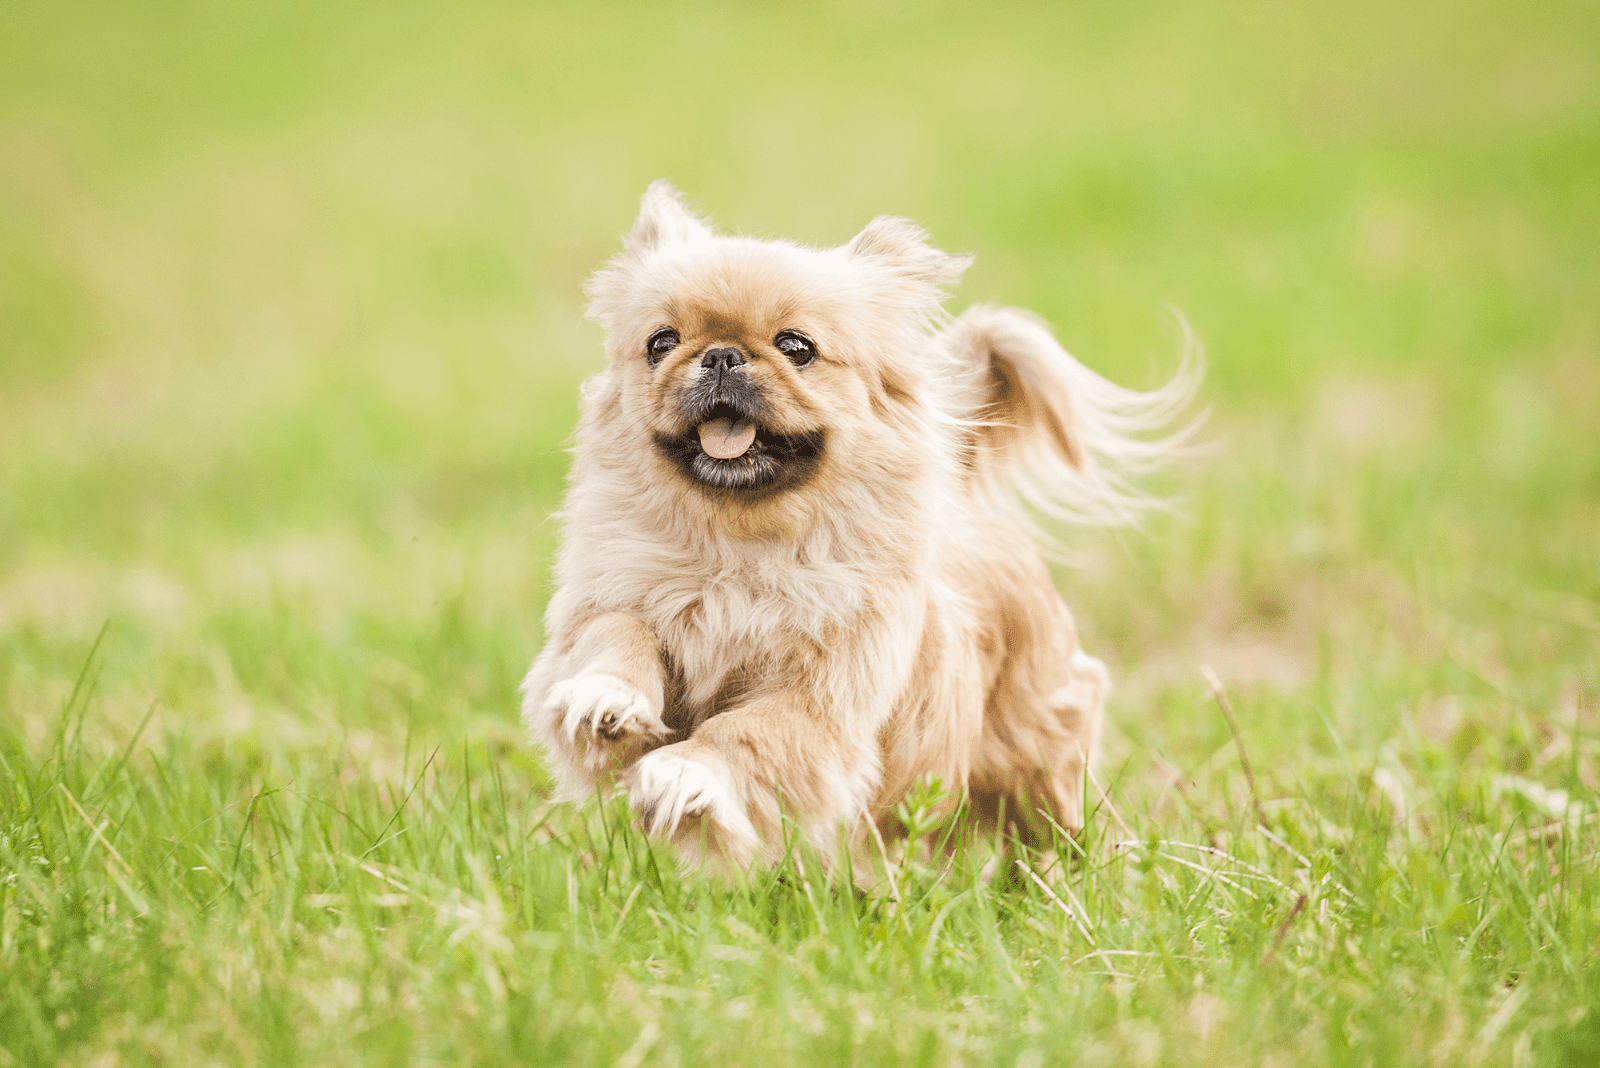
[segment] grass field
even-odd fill
[[[1600,14],[1593,4],[694,5],[0,3],[0,1064],[1233,1065],[1597,1065],[1600,1054]],[[944,247],[978,254],[963,296],[1031,306],[1090,364],[1128,384],[1152,384],[1176,359],[1169,304],[1190,318],[1209,351],[1210,451],[1167,478],[1186,512],[1136,533],[1077,534],[1059,581],[1118,680],[1095,815],[1084,839],[983,878],[989,844],[970,843],[947,868],[900,848],[870,893],[826,882],[803,859],[732,888],[681,873],[613,808],[551,806],[546,772],[517,725],[515,685],[536,649],[577,382],[598,363],[598,331],[581,319],[581,280],[613,250],[647,181],[670,176],[724,226],[836,244],[882,211],[920,218]],[[1256,800],[1202,664],[1224,685],[1256,778]]]

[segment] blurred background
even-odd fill
[[[1134,1064],[1409,1064],[1596,1064],[1594,809],[1600,775],[1600,11],[1593,0],[1418,2],[541,4],[422,0],[0,0],[0,1063],[739,1063],[755,1047],[791,1063]],[[1073,531],[1058,582],[1116,681],[1100,773],[1122,814],[1090,821],[1091,852],[1126,833],[1149,849],[1070,867],[1110,955],[1081,957],[1060,899],[912,869],[907,911],[791,885],[727,896],[648,870],[601,814],[550,806],[545,769],[518,726],[516,686],[538,646],[579,381],[600,366],[599,330],[582,318],[582,282],[617,249],[647,183],[664,176],[727,230],[841,244],[879,212],[910,216],[976,263],[951,310],[977,299],[1033,308],[1088,365],[1134,387],[1158,383],[1178,362],[1180,310],[1207,348],[1208,449],[1162,477],[1183,508],[1134,532]],[[1254,811],[1231,734],[1200,676],[1205,664],[1228,690],[1260,782]],[[1232,851],[1277,873],[1227,879],[1193,862]],[[1282,839],[1243,834],[1260,816]]]
[[[104,627],[91,729],[123,740],[150,708],[157,728],[262,756],[339,741],[378,767],[414,732],[483,737],[521,761],[514,687],[536,647],[578,381],[600,365],[599,331],[581,318],[583,278],[615,251],[649,180],[670,177],[722,228],[824,244],[843,243],[876,213],[913,216],[946,248],[978,256],[960,297],[1034,308],[1080,358],[1118,381],[1148,386],[1175,365],[1179,308],[1208,349],[1212,449],[1164,484],[1186,498],[1185,515],[1138,533],[1076,536],[1079,565],[1060,574],[1093,648],[1117,666],[1114,755],[1136,740],[1180,763],[1227,741],[1215,715],[1197,715],[1202,661],[1233,686],[1269,759],[1330,746],[1305,726],[1311,701],[1350,739],[1377,745],[1405,719],[1466,757],[1534,768],[1555,723],[1593,714],[1600,611],[1600,10],[1590,3],[803,4],[0,2],[0,717],[42,739]]]

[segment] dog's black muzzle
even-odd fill
[[[723,414],[760,423],[766,407],[759,389],[749,378],[747,356],[741,350],[728,346],[717,346],[706,350],[701,359],[702,374],[680,394],[679,407],[691,432],[702,423]],[[716,409],[725,408],[732,411],[719,413]]]
[[[732,346],[715,346],[702,353],[700,377],[678,394],[678,407],[685,428],[676,436],[657,435],[654,445],[695,485],[709,492],[747,494],[791,488],[806,480],[815,470],[822,454],[824,435],[820,430],[791,436],[770,431],[764,421],[770,410],[761,390],[749,377],[747,354]],[[725,460],[708,455],[701,446],[698,428],[707,421],[722,418],[756,423],[755,441],[743,455]]]

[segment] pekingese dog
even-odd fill
[[[736,868],[783,855],[786,818],[824,858],[858,846],[921,776],[933,774],[967,796],[979,817],[1023,824],[1035,812],[1073,830],[1082,826],[1084,778],[1110,684],[1104,664],[1082,651],[1072,616],[1051,583],[1033,518],[1041,513],[1094,522],[1130,520],[1150,503],[1127,480],[1167,457],[1177,438],[1157,436],[1192,400],[1200,370],[1192,360],[1166,385],[1148,394],[1119,388],[1074,360],[1036,318],[1018,310],[974,307],[952,321],[942,303],[970,260],[937,250],[911,221],[880,216],[843,247],[824,249],[715,233],[665,181],[651,185],[623,250],[589,281],[590,313],[604,328],[609,365],[584,385],[547,641],[523,684],[525,723],[546,748],[568,797],[620,783],[647,830]]]

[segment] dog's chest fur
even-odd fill
[[[637,578],[646,591],[636,609],[657,634],[667,659],[681,682],[683,704],[694,719],[709,714],[734,695],[723,691],[754,686],[789,667],[807,652],[824,648],[858,617],[870,598],[868,581],[858,570],[833,562],[805,563],[774,552],[730,566],[715,567],[690,559],[678,559],[663,568],[642,573]]]
[[[760,687],[818,652],[825,654],[871,610],[887,575],[904,564],[878,559],[863,564],[839,559],[839,553],[812,552],[792,542],[720,544],[715,536],[688,546],[644,540],[635,532],[623,546],[617,528],[590,540],[568,557],[583,574],[568,576],[572,586],[591,590],[590,602],[598,609],[627,611],[647,624],[659,640],[665,662],[678,684],[681,712],[693,723],[715,713],[750,689]]]

